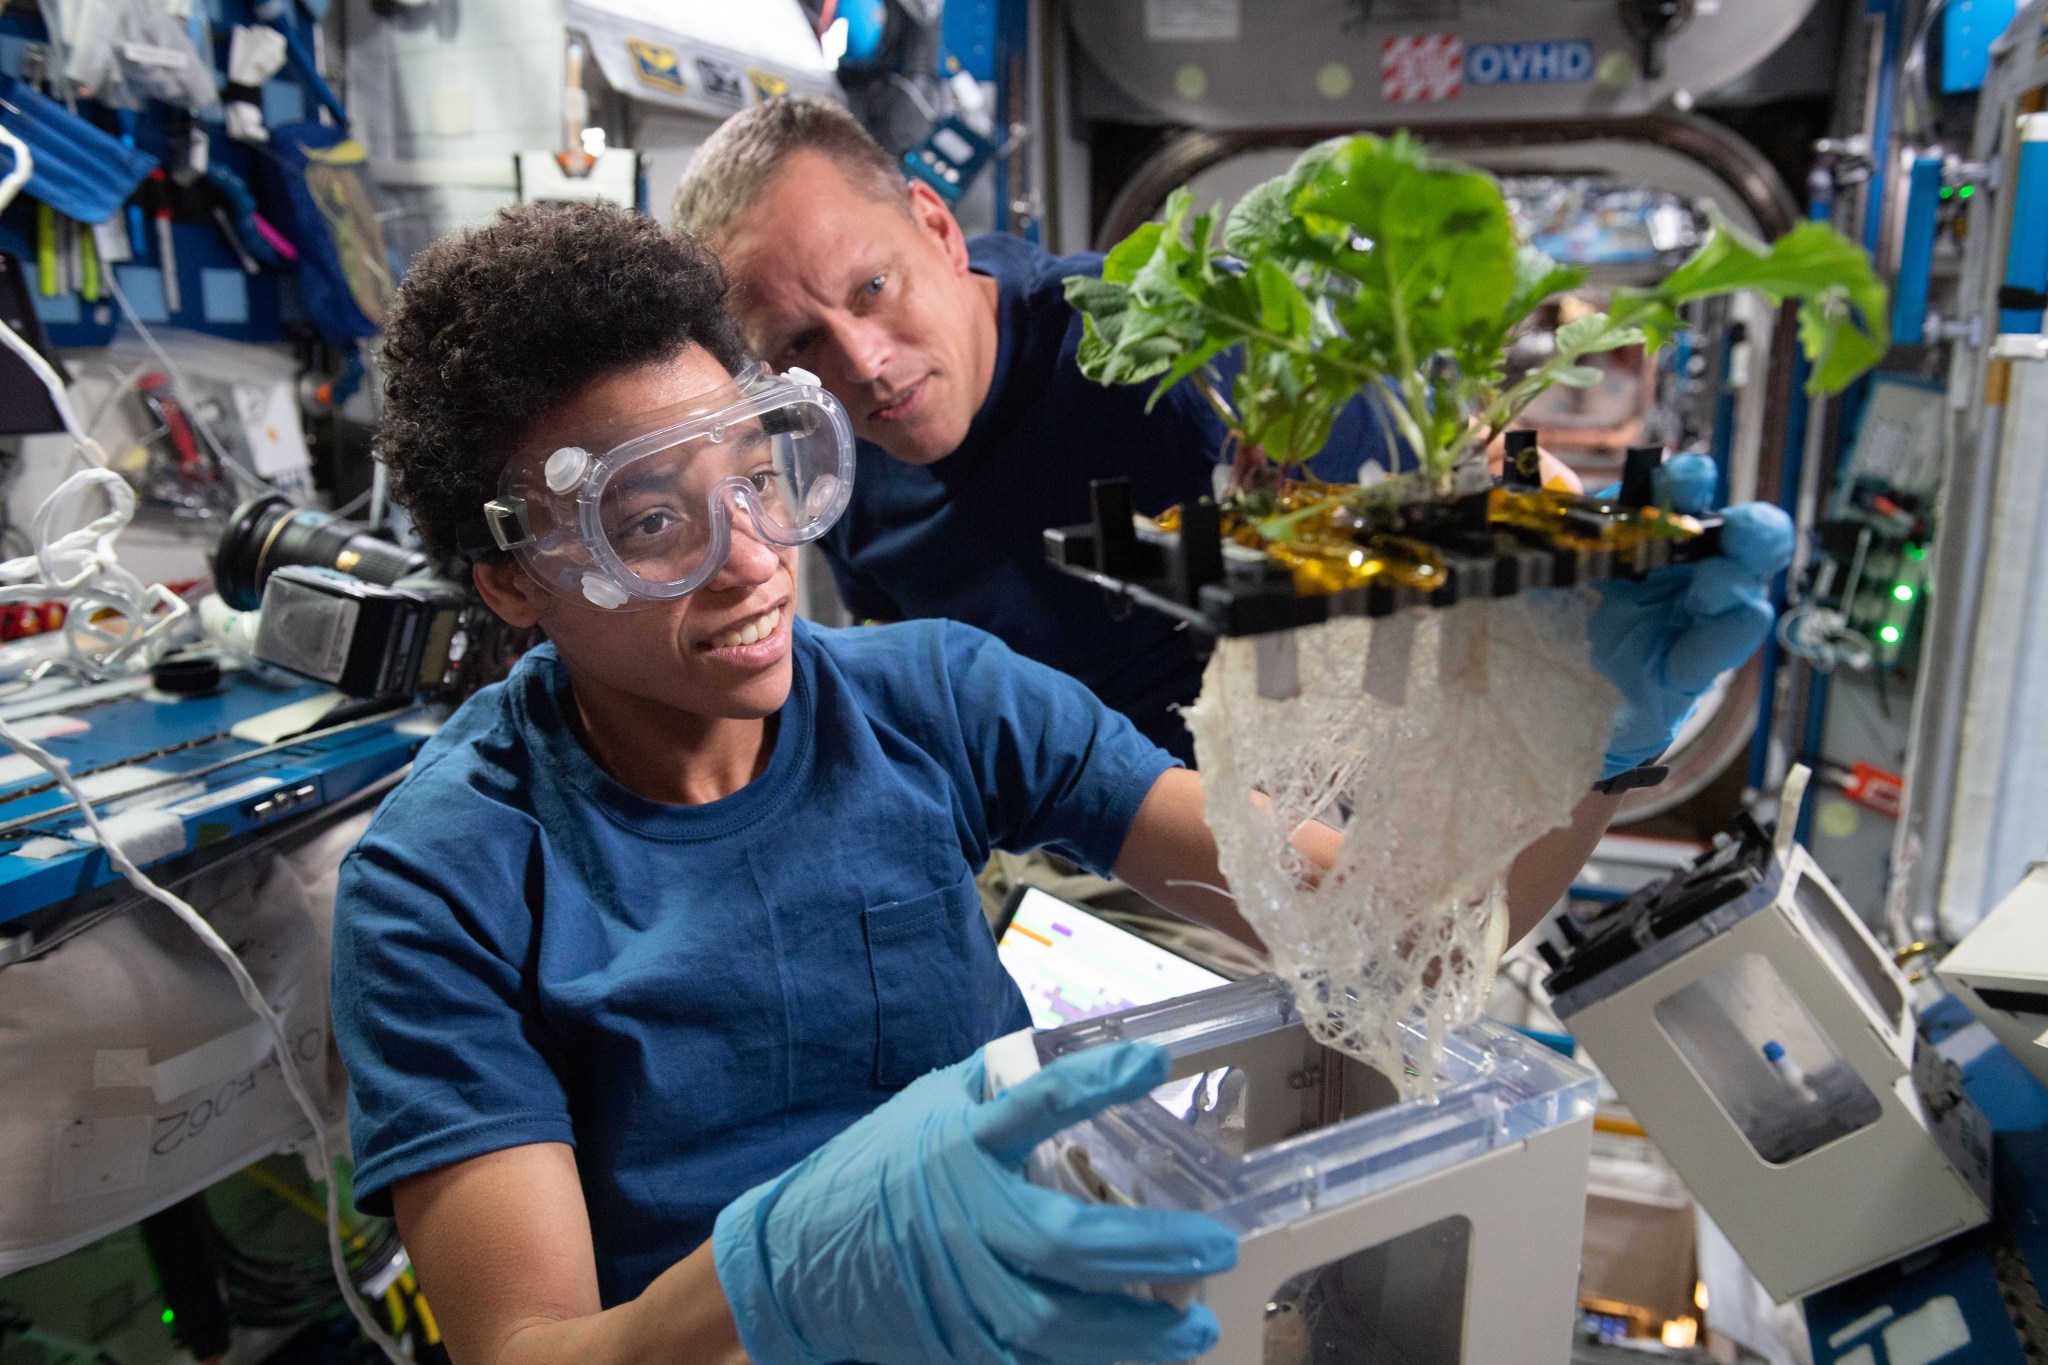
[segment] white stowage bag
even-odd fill
[[[0,1275],[54,1258],[151,1214],[308,1135],[304,1118],[288,1096],[264,1028],[249,1014],[224,967],[170,911],[136,896],[130,908],[114,912],[31,958],[0,967],[0,1237]],[[327,984],[332,906],[339,863],[367,825],[366,813],[319,817],[270,845],[239,851],[174,886],[232,945],[285,1023],[308,1087],[338,1128],[343,1110],[343,1076],[331,1053]]]
[[[1476,1017],[1506,939],[1504,875],[1515,855],[1549,829],[1565,824],[1597,775],[1619,695],[1588,661],[1589,593],[1547,592],[1369,619],[1343,618],[1282,637],[1222,639],[1209,665],[1199,702],[1186,714],[1207,791],[1206,811],[1238,909],[1262,937],[1316,1037],[1385,1074],[1408,1097],[1432,1091],[1445,1032]],[[1316,817],[1343,829],[1346,837],[1336,866],[1312,888],[1290,835]],[[1258,653],[1268,652],[1267,690],[1286,699],[1261,695]]]

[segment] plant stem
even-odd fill
[[[1424,433],[1406,407],[1391,401],[1385,385],[1376,384],[1366,390],[1375,412],[1381,416],[1383,422],[1390,420],[1404,440],[1421,456],[1425,443]],[[1394,455],[1390,447],[1389,454],[1390,458]]]
[[[1421,438],[1415,445],[1420,467],[1434,478],[1442,478],[1441,456],[1433,440],[1433,426],[1428,411],[1426,386],[1418,370],[1404,302],[1403,288],[1405,281],[1393,279],[1383,264],[1382,273],[1386,278],[1389,315],[1394,325],[1397,354],[1401,369],[1401,390],[1411,425]]]
[[[1241,438],[1241,420],[1212,382],[1205,368],[1192,375],[1198,391],[1209,404],[1229,431]]]
[[[1555,371],[1577,362],[1575,358],[1569,361],[1553,356],[1515,385],[1499,394],[1480,416],[1486,432],[1484,444],[1490,445],[1523,410],[1553,386]]]
[[[1191,296],[1189,300],[1202,313],[1219,321],[1245,339],[1257,339],[1271,345],[1368,380],[1379,378],[1380,372],[1368,366],[1331,355],[1303,339],[1277,334],[1245,322],[1239,318]]]

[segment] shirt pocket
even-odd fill
[[[864,910],[864,929],[877,1011],[876,1085],[896,1089],[934,1069],[960,1061],[990,1039],[1006,981],[973,879],[964,877],[954,885],[911,899]]]

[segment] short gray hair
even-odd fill
[[[855,190],[871,198],[908,209],[908,190],[902,168],[842,106],[821,96],[796,96],[767,100],[731,117],[695,152],[672,200],[672,225],[706,242],[716,239],[753,204],[792,153],[809,149],[832,159]]]

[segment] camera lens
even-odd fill
[[[297,508],[279,494],[264,494],[239,507],[217,545],[213,565],[216,590],[228,607],[247,612],[261,606],[264,584],[275,569],[286,564],[332,568],[359,579],[386,586],[431,567],[426,554],[407,550],[371,535],[365,528],[318,509]]]

